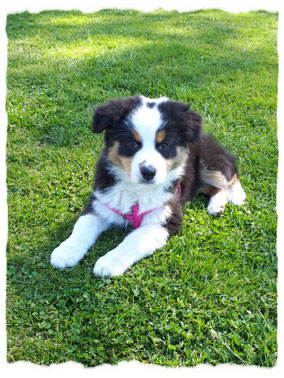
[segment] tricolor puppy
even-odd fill
[[[208,213],[214,215],[222,213],[228,201],[239,206],[245,201],[245,194],[241,186],[234,158],[221,147],[208,135],[201,133],[201,116],[193,111],[184,103],[171,101],[164,97],[157,99],[149,99],[141,96],[110,100],[108,104],[100,106],[96,109],[93,120],[93,133],[105,132],[105,144],[97,165],[93,192],[83,212],[76,223],[70,237],[54,250],[51,256],[51,263],[54,267],[61,268],[73,267],[82,259],[101,233],[113,225],[125,227],[130,225],[133,229],[117,247],[98,259],[94,267],[94,275],[99,276],[116,276],[122,274],[137,261],[166,245],[168,238],[180,231],[182,220],[182,207],[186,201],[191,201],[195,193],[203,193],[209,196]]]

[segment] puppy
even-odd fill
[[[97,164],[93,191],[85,208],[75,225],[71,236],[52,252],[51,263],[54,267],[61,268],[73,267],[80,261],[95,242],[99,235],[113,225],[125,227],[130,225],[133,229],[118,246],[97,260],[93,270],[96,276],[117,276],[122,274],[137,261],[146,256],[150,255],[157,249],[164,247],[171,236],[179,232],[182,222],[182,206],[197,193],[209,195],[208,213],[215,216],[223,212],[227,201],[240,206],[245,201],[245,194],[241,186],[234,158],[220,146],[208,135],[201,132],[202,119],[200,115],[190,110],[190,106],[180,102],[171,101],[164,97],[157,99],[149,99],[141,96],[122,99],[114,99],[96,109],[93,119],[92,129],[95,134],[105,132],[105,144]]]

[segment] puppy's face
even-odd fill
[[[201,117],[196,113],[189,111],[189,106],[179,102],[170,101],[163,97],[154,101],[141,96],[123,99],[111,100],[108,104],[97,108],[93,121],[93,130],[96,134],[106,129],[105,140],[109,158],[113,165],[125,170],[132,182],[144,184],[160,184],[164,182],[170,172],[183,165],[187,157],[187,149],[188,143],[197,143],[201,129]]]

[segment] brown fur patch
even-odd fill
[[[156,136],[156,143],[159,144],[165,139],[166,134],[164,130],[163,130],[159,132],[158,132]]]
[[[108,154],[109,158],[114,164],[115,165],[121,167],[121,163],[119,158],[118,155],[118,151],[119,143],[117,142],[116,141],[110,149],[109,148]]]
[[[220,171],[214,170],[209,170],[201,161],[200,178],[202,183],[204,184],[208,184],[215,187],[223,189],[226,189],[230,183],[229,183],[225,177]]]
[[[133,132],[134,137],[137,142],[141,143],[141,139],[142,140],[140,135],[135,129]]]
[[[124,169],[127,173],[130,178],[131,170],[131,166],[132,158],[128,158],[120,156],[118,153],[119,143],[117,142],[115,142],[113,146],[109,149],[109,153],[108,154],[109,158],[115,166],[117,166]]]
[[[235,174],[232,179],[231,184],[232,185],[234,185],[240,182],[239,178],[237,174]]]
[[[124,169],[127,173],[130,178],[131,172],[131,166],[132,158],[120,157],[121,162]]]

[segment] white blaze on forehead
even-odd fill
[[[147,143],[155,144],[156,132],[161,127],[163,120],[160,112],[157,106],[157,104],[167,100],[164,96],[159,99],[149,99],[142,97],[143,102],[139,108],[135,110],[131,117],[131,121],[135,129],[141,135],[142,139],[142,143],[146,144]],[[147,103],[156,104],[151,107],[147,106]]]

